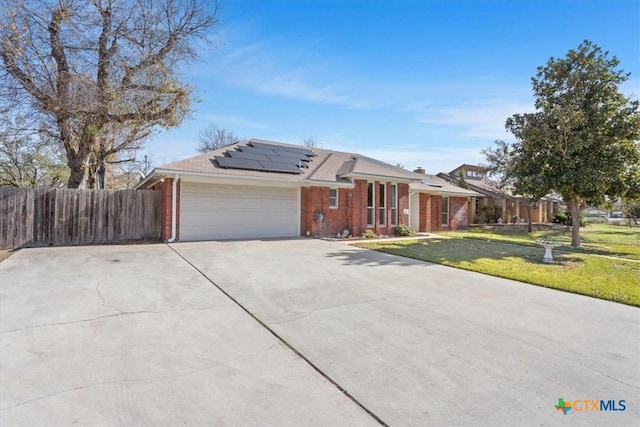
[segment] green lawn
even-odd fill
[[[575,249],[570,247],[571,237],[571,229],[561,227],[550,227],[538,228],[529,235],[523,227],[514,227],[510,226],[496,227],[489,229],[473,229],[466,232],[457,232],[439,233],[445,236],[496,241],[535,245],[536,239],[560,241],[566,245],[557,250],[614,256],[632,259],[640,260],[640,226],[631,227],[619,225],[591,224],[581,228],[581,248]]]
[[[508,233],[493,230],[489,232],[481,231],[449,233],[441,238],[368,242],[359,243],[358,246],[389,253],[520,281],[537,285],[595,297],[640,307],[640,262],[631,260],[640,258],[640,228],[631,229],[617,226],[597,225],[582,231],[585,249],[578,251],[554,250],[555,264],[545,264],[541,260],[545,250],[533,243],[537,239],[570,241],[570,231],[549,230],[537,232],[532,236],[510,229]],[[629,259],[612,259],[607,256],[621,256]]]

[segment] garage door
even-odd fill
[[[294,237],[299,235],[298,189],[183,183],[180,196],[180,241],[252,238]]]

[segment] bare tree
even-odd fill
[[[216,24],[217,3],[204,0],[41,0],[25,2],[21,0],[4,0],[0,12],[0,84],[2,95],[11,98],[6,104],[41,114],[64,149],[70,173],[68,186],[72,188],[99,185],[95,177],[101,174],[109,156],[138,144],[155,127],[174,127],[180,124],[190,108],[191,88],[180,79],[179,65],[196,58],[195,42],[206,39],[207,32]]]
[[[140,159],[136,158],[129,158],[127,162],[111,163],[107,165],[107,171],[108,181],[105,188],[113,189],[134,188],[153,168],[153,161],[148,155],[144,155]]]
[[[64,164],[63,155],[46,140],[46,135],[40,134],[31,129],[24,117],[18,116],[12,120],[7,117],[0,118],[0,185],[16,187],[60,187],[68,176],[68,171]]]
[[[309,137],[305,136],[302,141],[302,145],[311,148],[319,148],[320,144],[318,140],[314,137]]]
[[[223,128],[219,128],[214,125],[210,125],[199,132],[199,142],[197,147],[197,151],[204,153],[224,147],[241,141],[232,132]]]

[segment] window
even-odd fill
[[[478,171],[470,170],[466,170],[466,176],[470,178],[481,178],[483,177],[483,173]]]
[[[368,183],[367,196],[367,226],[372,227],[374,226],[374,214],[375,210],[374,201],[374,183]]]
[[[397,185],[392,183],[391,188],[391,204],[390,208],[391,214],[391,225],[393,226],[397,226],[398,222],[397,199]]]
[[[442,213],[441,217],[442,221],[442,225],[445,226],[449,224],[449,201],[448,197],[443,196],[442,199]]]
[[[386,226],[386,184],[379,184],[379,226]]]
[[[329,208],[335,209],[338,208],[338,189],[329,189]]]

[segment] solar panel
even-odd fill
[[[242,147],[239,148],[243,152],[257,154],[272,155],[276,155],[276,150],[258,148],[246,146]]]
[[[316,155],[313,151],[306,149],[302,148],[284,147],[283,147],[286,152],[291,152],[298,153],[306,155],[310,157],[314,157]]]
[[[442,183],[432,180],[426,179],[428,178],[424,178],[420,181],[424,184],[436,187],[442,187]]]
[[[245,152],[236,150],[230,150],[225,153],[227,154],[232,158],[251,160],[255,160],[259,161],[263,160],[266,161],[270,159],[265,155],[263,154],[257,154],[249,152]]]
[[[300,169],[297,164],[286,163],[272,162],[260,162],[266,171],[276,172],[299,173],[303,173]]]
[[[290,152],[283,151],[281,152],[276,152],[277,155],[281,158],[291,158],[300,160],[309,161],[309,157],[303,154]]]
[[[227,168],[231,168],[253,170],[263,170],[262,166],[259,162],[254,160],[236,159],[228,157],[218,156],[215,159],[221,167]]]
[[[280,151],[285,151],[284,147],[272,144],[261,143],[257,142],[250,142],[250,146],[252,146],[256,148],[267,149],[275,150]]]
[[[274,172],[294,173],[298,174],[302,173],[302,168],[309,168],[308,163],[311,157],[316,155],[312,151],[302,148],[292,148],[271,144],[251,142],[247,145],[238,147],[227,151],[221,156],[214,157],[220,167],[261,171]]]

